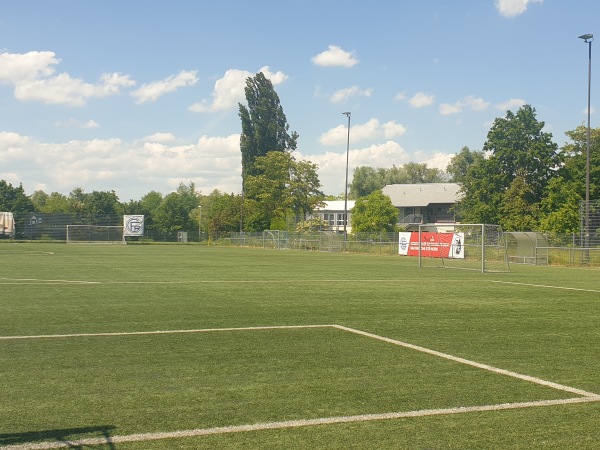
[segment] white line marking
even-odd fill
[[[332,328],[378,340],[398,346],[407,348],[470,366],[519,379],[586,397],[595,397],[599,394],[593,393],[526,375],[498,368],[434,350],[348,327],[334,324],[330,325],[323,324],[321,325],[299,325],[246,327],[199,329],[173,330],[164,330],[129,332],[85,333],[42,335],[32,335],[0,336],[0,340],[48,339],[65,338],[90,337],[129,336],[144,335],[154,335],[215,332],[267,330],[282,329]]]
[[[52,335],[31,335],[9,336],[0,336],[0,340],[35,339],[71,338],[82,337],[98,337],[121,336],[146,335],[174,334],[185,333],[200,333],[213,332],[236,331],[250,331],[263,330],[286,329],[324,328],[336,328],[336,325],[291,325],[289,326],[269,326],[247,327],[223,328],[201,329],[169,330],[142,331],[136,332],[117,332],[95,333],[56,334]]]
[[[141,281],[128,280],[120,281],[106,281],[101,283],[106,284],[193,284],[197,283],[202,284],[291,284],[314,283],[346,283],[350,282],[367,283],[367,282],[380,283],[384,282],[389,283],[405,283],[405,281],[398,279],[391,280],[389,279],[302,279],[290,280],[285,279],[281,280],[195,280],[173,281],[151,281],[153,280]]]
[[[148,441],[152,440],[173,439],[232,433],[292,428],[362,422],[442,415],[461,414],[465,413],[493,411],[552,406],[593,402],[600,401],[600,396],[590,397],[537,401],[466,407],[461,407],[442,409],[418,410],[413,411],[331,417],[244,425],[182,430],[167,432],[146,433],[127,435],[120,435],[101,438],[91,438],[72,441],[28,443],[0,447],[4,450],[48,450],[62,448],[70,448],[97,445]]]
[[[423,347],[396,340],[359,330],[339,325],[334,325],[334,327],[346,331],[378,340],[418,351],[460,363],[496,373],[520,379],[538,384],[556,389],[587,397],[591,397],[595,398],[599,395],[590,392],[544,380],[539,378],[529,376],[484,364],[440,352]]]
[[[586,292],[600,293],[600,290],[596,289],[586,289],[580,288],[564,287],[558,286],[546,285],[527,283],[516,282],[500,281],[491,281],[494,283],[516,285],[534,287],[538,287],[552,289],[566,290]]]
[[[146,285],[159,284],[163,285],[176,284],[220,284],[224,285],[231,284],[292,284],[315,283],[347,283],[351,282],[360,283],[401,283],[405,284],[406,280],[374,279],[317,279],[295,280],[193,280],[171,281],[157,281],[153,280],[139,281],[132,280],[114,281],[87,281],[83,280],[25,279],[8,278],[0,277],[0,285],[29,285],[52,284],[64,283],[71,284],[95,284]]]
[[[171,439],[218,434],[232,433],[345,423],[395,419],[489,411],[595,402],[600,401],[600,395],[552,382],[483,364],[371,333],[339,325],[292,325],[290,326],[272,326],[207,329],[109,333],[95,333],[60,335],[18,336],[5,336],[0,339],[60,338],[94,336],[117,336],[232,331],[268,330],[275,329],[331,328],[382,341],[496,373],[582,396],[577,398],[508,403],[502,404],[399,412],[318,418],[266,423],[185,430],[169,432],[146,433],[98,438],[91,438],[72,441],[28,443],[0,447],[4,450],[46,450],[60,448],[69,448],[88,445],[97,445],[167,439]]]
[[[587,397],[596,397],[597,394],[530,376],[514,372],[469,360],[423,347],[352,328],[336,324],[330,325],[323,324],[321,325],[302,325],[247,327],[200,329],[143,331],[133,332],[87,333],[43,335],[32,335],[0,336],[0,340],[46,339],[90,337],[131,336],[140,335],[154,335],[215,332],[240,331],[248,331],[282,329],[330,328],[332,328],[367,337],[410,349],[481,369],[504,375],[579,395]]]
[[[51,279],[46,279],[48,280],[40,279],[13,278],[0,277],[0,281],[1,280],[7,281],[7,283],[0,283],[1,284],[38,284],[61,283],[84,284],[100,284],[96,281],[83,281],[73,280]]]
[[[10,250],[8,251],[4,251],[0,253],[0,255],[30,255],[54,255],[54,252],[40,251],[24,251],[14,250]]]

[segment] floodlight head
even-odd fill
[[[346,117],[350,117],[351,113],[352,112],[344,112],[341,114],[348,116]]]
[[[578,37],[578,38],[582,39],[587,43],[592,41],[593,39],[593,34],[585,34]]]

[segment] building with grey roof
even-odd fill
[[[457,222],[457,217],[452,207],[461,199],[460,186],[455,183],[425,183],[421,184],[399,184],[387,185],[381,191],[390,198],[392,203],[399,211],[399,225],[406,226],[411,224],[430,223],[453,223]]]

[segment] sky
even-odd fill
[[[75,188],[91,191],[115,191],[121,201],[138,200],[153,190],[165,195],[190,182],[205,196],[216,189],[224,193],[241,194],[241,170],[239,102],[244,103],[245,80],[261,71],[272,81],[291,130],[300,134],[295,158],[317,163],[324,193],[335,196],[344,192],[347,145],[350,181],[354,167],[388,168],[414,161],[445,170],[452,156],[462,149],[481,150],[494,120],[529,103],[559,147],[568,142],[565,132],[587,123],[589,45],[577,36],[594,32],[600,13],[598,0],[343,0],[306,0],[291,2],[279,0],[127,0],[79,1],[71,0],[0,0],[0,178],[16,186],[21,184],[28,196],[39,190],[67,195]],[[592,47],[591,127],[597,127],[597,71]]]

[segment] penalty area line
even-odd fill
[[[600,293],[600,290],[596,289],[589,289],[579,288],[567,287],[547,285],[536,284],[530,283],[514,282],[494,280],[493,283],[505,284],[532,287],[537,287],[551,289],[565,290],[576,291],[587,292]]]
[[[224,280],[195,280],[173,281],[155,281],[151,280],[143,281],[130,280],[118,281],[104,281],[103,284],[224,284],[222,285],[231,284],[288,284],[297,283],[301,284],[308,283],[349,283],[353,282],[360,283],[394,283],[403,282],[403,280],[391,279],[297,279],[291,280],[287,279],[277,280]]]
[[[421,410],[375,414],[329,417],[243,425],[193,429],[168,432],[161,432],[111,436],[100,438],[90,438],[71,441],[55,442],[48,441],[44,442],[11,445],[1,448],[5,450],[46,450],[108,444],[112,445],[122,443],[185,438],[224,434],[283,429],[340,424],[365,422],[397,419],[482,412],[565,405],[600,401],[600,396],[590,397],[538,401],[498,404],[492,405]]]
[[[408,343],[367,332],[339,325],[334,325],[335,328],[395,345],[424,353],[484,370],[530,382],[554,389],[571,393],[589,398],[600,398],[598,394],[593,393],[576,388],[548,381],[535,377],[499,368],[438,351]]]
[[[18,278],[12,278],[0,277],[0,284],[24,285],[33,284],[57,284],[61,283],[74,284],[98,284],[101,282],[93,281],[72,280],[52,279],[40,279]]]
[[[5,336],[0,336],[0,340],[38,339],[74,338],[81,337],[102,337],[125,336],[150,335],[180,334],[189,333],[229,332],[234,331],[248,331],[271,330],[301,329],[322,328],[337,328],[336,325],[293,325],[244,327],[215,328],[201,329],[165,330],[142,331],[132,332],[120,332],[88,333],[59,334],[45,335],[27,335]]]

